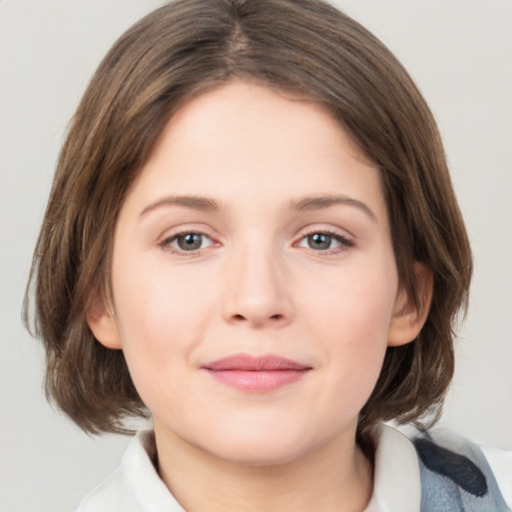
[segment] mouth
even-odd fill
[[[244,354],[240,354],[210,362],[200,367],[218,381],[226,385],[243,391],[254,392],[269,392],[293,383],[303,378],[313,368],[295,361],[275,355],[268,355],[257,357]]]

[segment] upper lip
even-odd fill
[[[201,368],[216,371],[227,371],[231,370],[246,371],[278,371],[293,370],[298,371],[311,369],[311,367],[290,359],[275,355],[253,356],[246,354],[238,354],[227,357],[204,364]]]

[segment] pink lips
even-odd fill
[[[312,368],[291,360],[278,356],[268,355],[260,357],[255,357],[243,354],[239,354],[204,364],[201,368],[207,371],[217,380],[224,384],[241,390],[255,392],[265,392],[272,391],[302,378]]]

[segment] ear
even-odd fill
[[[427,268],[424,264],[416,263],[414,269],[418,294],[419,304],[416,305],[414,299],[402,288],[398,293],[388,334],[388,346],[400,346],[408,343],[414,340],[420,332],[428,316],[430,306],[433,292],[433,276],[431,270]]]
[[[107,348],[114,349],[121,349],[122,345],[115,317],[112,308],[105,298],[101,297],[97,297],[93,301],[86,314],[86,320],[95,338],[103,345]]]

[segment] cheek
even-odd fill
[[[304,307],[311,325],[308,330],[315,328],[318,335],[318,342],[323,345],[325,364],[332,366],[330,374],[332,388],[357,391],[353,397],[369,396],[380,373],[387,346],[389,329],[394,307],[398,282],[393,258],[381,261],[371,262],[344,269],[336,279],[325,280],[324,286],[316,287],[308,296],[308,306]]]
[[[209,282],[199,273],[183,272],[181,268],[169,266],[164,254],[157,257],[152,253],[133,261],[128,258],[119,258],[113,277],[113,287],[115,291],[115,304],[120,316],[123,338],[128,342],[144,341],[144,349],[162,343],[166,346],[177,347],[182,339],[187,339],[186,333],[191,333],[201,325],[199,312],[206,316],[209,303],[213,302],[211,287],[204,284]]]
[[[340,339],[352,340],[360,346],[364,346],[366,341],[371,344],[379,340],[387,334],[394,308],[398,285],[398,279],[393,259],[387,258],[382,261],[369,259],[354,262],[334,273],[330,273],[323,276],[315,276],[315,286],[311,288],[310,283],[303,283],[303,288],[310,290],[301,294],[306,299],[302,307],[304,311],[311,311],[311,318],[316,320],[319,326],[328,329],[331,333],[330,339],[337,333]]]
[[[190,360],[190,355],[203,339],[212,305],[216,303],[211,287],[202,293],[198,292],[199,283],[177,272],[171,275],[165,265],[159,266],[140,264],[132,265],[126,260],[117,266],[113,279],[115,309],[124,353],[131,376],[142,399],[151,410],[151,402],[158,397],[164,385],[171,393],[186,374],[186,362]]]

